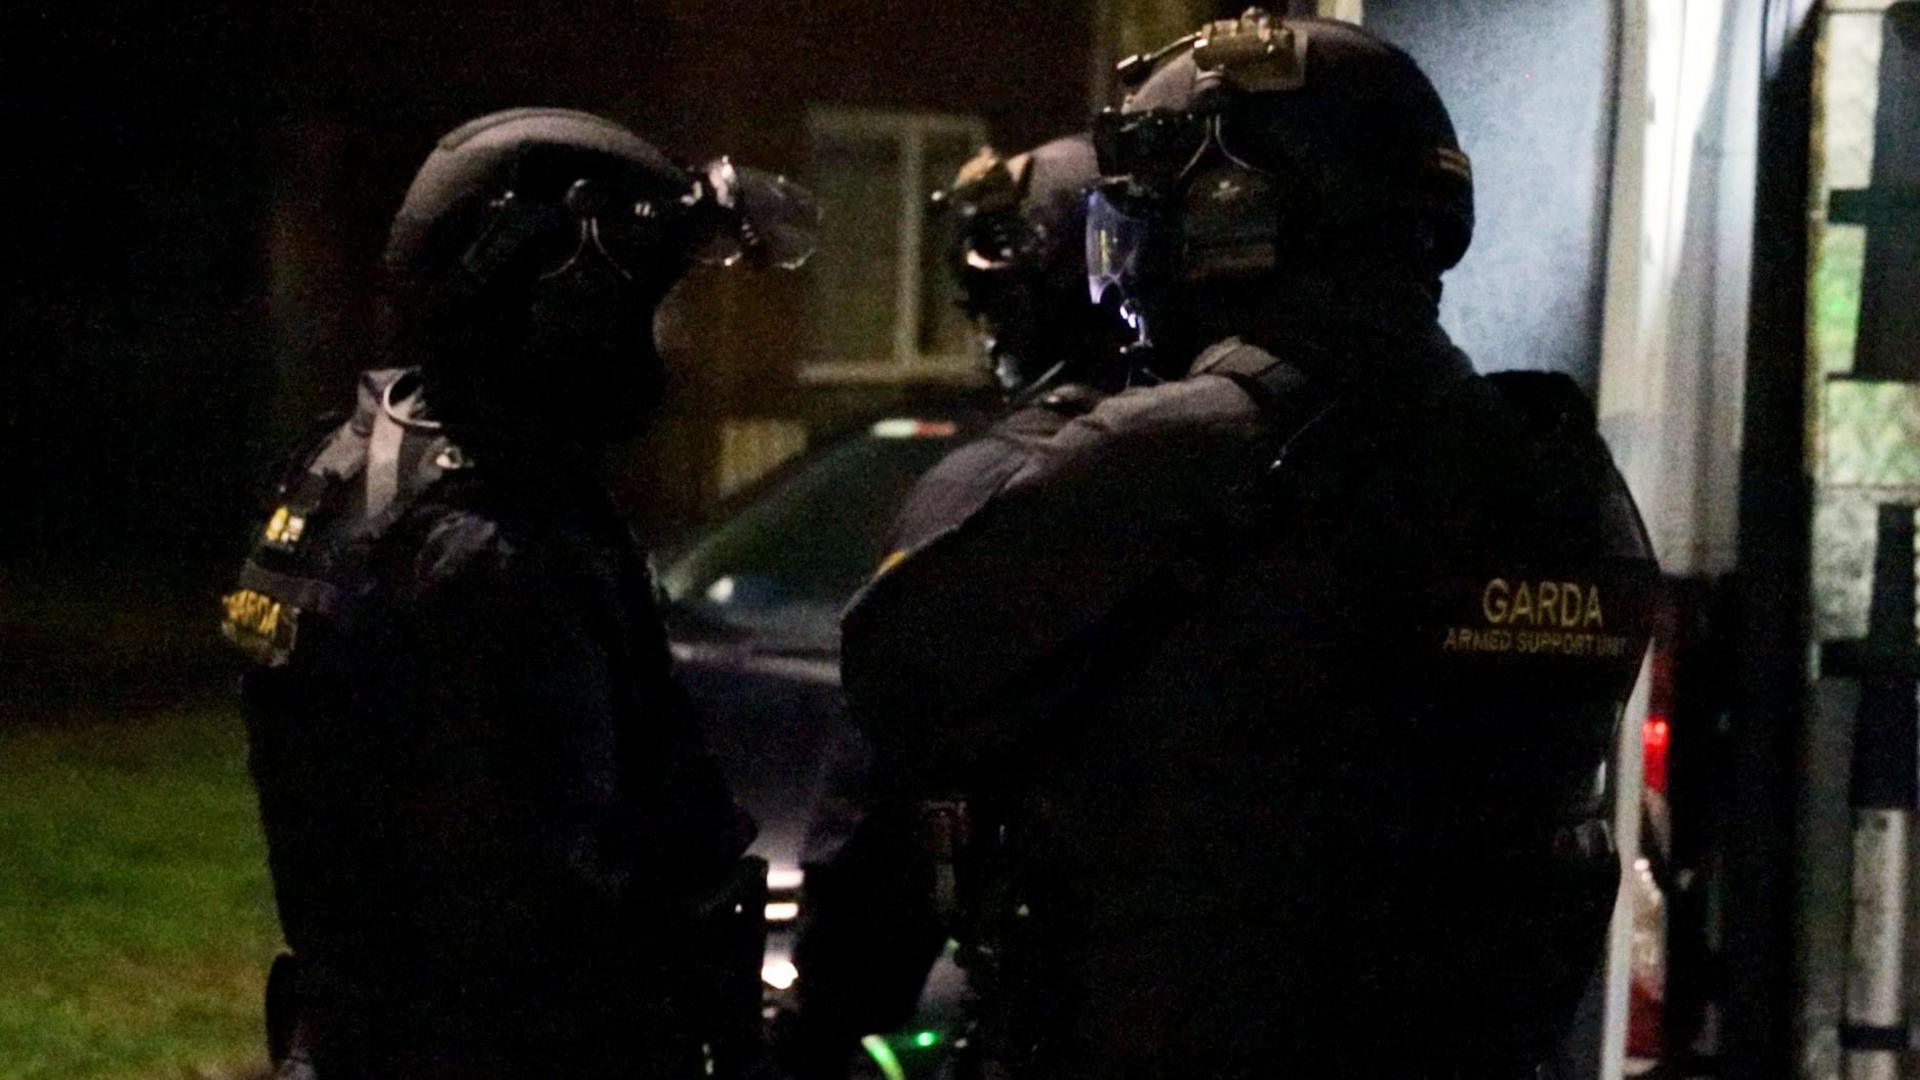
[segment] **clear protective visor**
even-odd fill
[[[574,182],[557,205],[537,198],[522,198],[510,191],[494,204],[501,212],[468,259],[484,265],[512,258],[529,261],[542,279],[572,271],[586,253],[596,253],[622,277],[635,282],[650,280],[682,258],[704,265],[731,265],[744,261],[758,268],[796,269],[814,253],[820,209],[809,191],[779,175],[736,166],[723,157],[692,173],[684,190],[636,194],[587,177]]]
[[[1116,300],[1122,317],[1136,333],[1140,328],[1139,313],[1134,301],[1142,275],[1148,265],[1148,249],[1155,239],[1159,224],[1153,212],[1127,207],[1102,188],[1097,187],[1087,195],[1086,256],[1090,300],[1097,306]]]
[[[706,202],[720,211],[717,225],[696,249],[696,260],[711,265],[731,265],[743,259],[759,268],[797,269],[815,253],[821,210],[811,191],[781,175],[736,165],[724,156],[701,168],[689,198],[691,204]]]

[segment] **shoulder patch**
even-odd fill
[[[305,512],[299,512],[289,505],[283,504],[276,508],[264,527],[260,541],[263,546],[282,551],[291,551],[297,548],[306,528],[307,518]]]
[[[227,640],[258,662],[270,666],[281,666],[289,660],[297,642],[300,609],[248,588],[241,588],[227,594],[222,600],[224,615],[220,630]]]
[[[1444,665],[1551,666],[1570,675],[1580,671],[1610,672],[1630,685],[1651,636],[1658,580],[1649,566],[1633,560],[1608,559],[1582,565],[1495,567],[1480,575],[1463,575],[1432,583],[1417,621],[1426,657]]]

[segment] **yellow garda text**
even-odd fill
[[[1478,625],[1448,627],[1440,646],[1443,652],[1459,654],[1499,654],[1580,659],[1613,659],[1627,656],[1634,639],[1629,635],[1609,634],[1601,589],[1590,582],[1494,578],[1486,583],[1480,594],[1480,616],[1484,621]]]
[[[1598,586],[1579,582],[1525,581],[1510,584],[1505,578],[1494,578],[1486,584],[1481,597],[1482,612],[1488,624],[1500,627],[1551,628],[1588,631],[1605,629],[1601,594]]]
[[[1447,629],[1441,648],[1450,653],[1485,653],[1594,659],[1610,659],[1626,656],[1632,639],[1623,635],[1611,635],[1578,631],[1524,629],[1516,630],[1494,627],[1452,627]]]
[[[223,600],[228,627],[262,638],[272,639],[281,628],[284,615],[283,607],[278,601],[252,590],[242,589],[227,595]]]

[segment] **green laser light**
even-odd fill
[[[933,1048],[939,1041],[939,1035],[933,1030],[921,1030],[914,1035],[912,1041],[915,1046],[922,1049]]]
[[[883,1038],[877,1035],[869,1035],[861,1038],[861,1044],[887,1080],[906,1080],[906,1074],[897,1057]]]

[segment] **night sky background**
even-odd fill
[[[270,159],[263,134],[286,103],[257,11],[239,4],[165,15],[81,4],[17,16],[6,46],[4,116],[10,147],[0,164],[0,205],[8,257],[0,261],[0,326],[6,378],[0,393],[0,482],[8,509],[0,515],[0,559],[77,568],[109,556],[143,556],[188,573],[229,537],[247,493],[259,420],[251,404],[262,386],[257,358],[266,343],[262,259]]]

